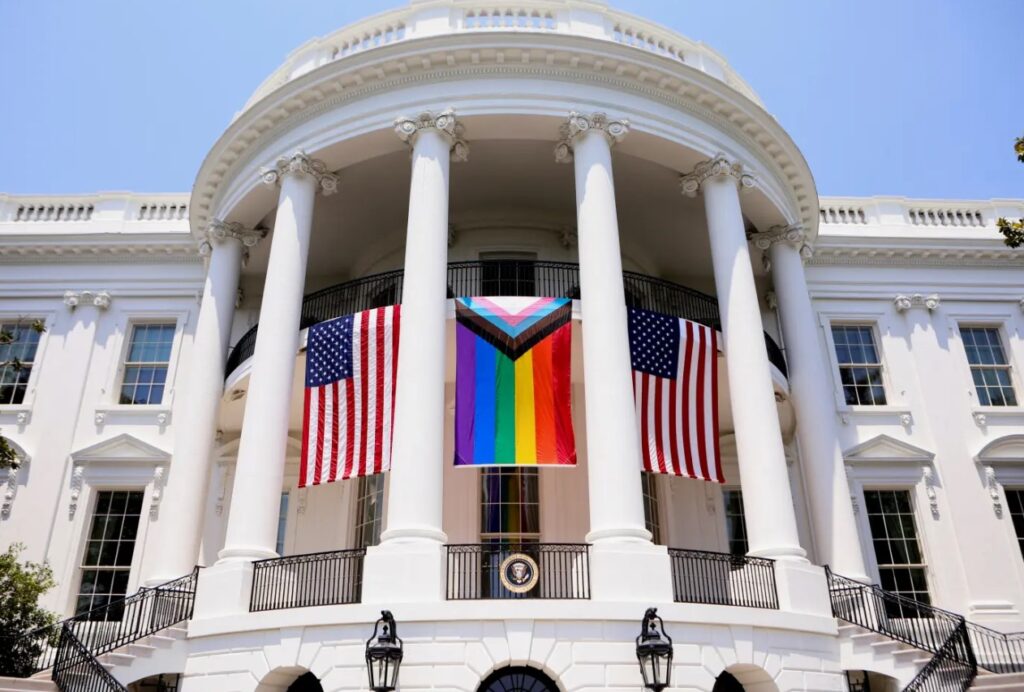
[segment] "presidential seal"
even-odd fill
[[[505,588],[514,593],[527,593],[537,585],[539,577],[539,569],[535,560],[526,554],[520,553],[513,553],[503,560],[499,569],[500,581]]]

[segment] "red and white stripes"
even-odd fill
[[[686,320],[680,319],[679,363],[676,379],[670,379],[634,370],[634,392],[638,428],[640,432],[644,470],[724,483],[719,444],[717,365],[717,335],[714,329]]]
[[[379,473],[390,470],[400,316],[400,305],[362,311],[352,316],[352,341],[351,346],[352,376],[323,386],[305,388],[302,451],[299,487]]]

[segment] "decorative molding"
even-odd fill
[[[84,465],[76,464],[73,468],[70,483],[69,519],[73,519],[77,510],[82,488],[84,471]]]
[[[782,243],[790,246],[798,250],[803,261],[813,258],[813,249],[808,242],[808,235],[803,224],[793,224],[791,225],[778,225],[770,227],[767,231],[752,234],[749,239],[752,244],[767,255],[767,251],[775,244]]]
[[[318,190],[326,196],[336,193],[339,186],[339,177],[328,171],[326,164],[321,160],[309,157],[301,148],[290,156],[281,156],[272,167],[260,169],[260,178],[265,185],[279,185],[283,177],[290,175],[311,176],[317,183]]]
[[[230,476],[230,465],[226,462],[218,462],[217,465],[219,476],[219,486],[218,493],[215,499],[214,509],[216,516],[222,516],[224,510],[228,487],[228,483]]]
[[[603,133],[609,145],[613,146],[624,138],[629,133],[630,125],[628,119],[610,119],[604,112],[598,112],[587,114],[572,111],[565,122],[559,128],[559,141],[556,145],[554,152],[556,162],[567,163],[573,161],[573,149],[575,140],[587,132],[593,131]]]
[[[991,267],[1024,267],[1024,257],[1019,251],[995,248],[938,247],[934,244],[921,244],[913,246],[891,247],[879,247],[877,243],[866,246],[822,246],[823,237],[819,236],[815,246],[815,255],[807,263],[812,266],[896,266],[961,267],[968,266]]]
[[[770,290],[765,293],[764,299],[766,305],[771,311],[776,311],[778,308],[778,299],[777,295],[774,290]]]
[[[453,108],[449,107],[439,113],[425,111],[414,117],[400,116],[394,120],[394,129],[397,136],[412,147],[415,143],[416,136],[423,130],[432,129],[437,131],[449,144],[452,161],[463,162],[468,160],[469,146],[464,137],[464,127],[457,119]]]
[[[93,291],[89,290],[79,291],[73,291],[69,290],[64,293],[63,302],[69,309],[73,310],[79,306],[92,305],[102,310],[109,309],[111,302],[111,296],[109,292],[105,291]]]
[[[928,451],[885,434],[880,434],[843,452],[843,457],[847,464],[857,465],[870,464],[886,465],[909,464],[931,465],[934,459],[934,453]]]
[[[850,490],[850,495],[849,495],[852,508],[854,515],[859,515],[860,509],[856,491],[854,489],[855,487],[853,475],[849,466],[844,464],[844,470],[847,480],[848,487]]]
[[[938,519],[939,513],[936,490],[935,489],[935,473],[932,465],[925,465],[922,469],[922,478],[926,495],[928,499],[930,508],[933,518]]]
[[[306,514],[308,499],[308,488],[301,488],[297,490],[298,499],[297,506],[297,514],[302,515]]]
[[[1001,518],[1003,510],[1000,498],[995,469],[989,465],[983,466],[987,490],[993,504],[993,508],[996,516]]]
[[[680,179],[680,188],[682,193],[688,197],[696,197],[702,186],[708,179],[725,176],[734,178],[742,191],[751,190],[756,184],[753,176],[744,172],[744,166],[740,163],[731,161],[720,152],[712,159],[700,162],[696,165],[691,173],[682,175]]]
[[[913,422],[913,418],[911,412],[903,412],[899,414],[900,424],[904,427],[910,427]]]
[[[21,464],[11,467],[7,470],[6,485],[3,496],[2,506],[0,506],[0,518],[6,519],[9,518],[17,491],[17,480]]]
[[[972,417],[975,423],[978,427],[985,428],[987,425],[987,417],[985,412],[976,410],[972,412]]]
[[[187,241],[169,242],[165,239],[151,242],[137,236],[129,240],[107,240],[86,244],[79,242],[68,243],[68,236],[51,238],[51,242],[39,242],[40,238],[34,238],[32,243],[6,242],[0,248],[0,264],[35,263],[44,258],[49,262],[61,264],[74,263],[95,263],[99,261],[106,263],[195,263],[201,260],[199,249],[191,238]]]
[[[230,239],[238,241],[247,249],[255,247],[267,234],[267,229],[250,229],[239,223],[213,219],[208,226],[203,236],[204,242],[210,245],[215,245]]]
[[[913,308],[923,308],[931,312],[937,309],[940,305],[940,297],[936,294],[931,294],[927,295],[917,294],[909,295],[899,294],[893,299],[893,303],[897,312],[903,313]]]
[[[717,500],[716,493],[713,493],[712,484],[704,484],[705,488],[705,508],[708,515],[715,515],[717,512]]]
[[[165,482],[166,466],[159,465],[154,468],[153,479],[153,487],[151,493],[149,513],[151,518],[157,518],[159,510],[159,506],[162,499]]]

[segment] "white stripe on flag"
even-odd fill
[[[391,445],[392,403],[393,384],[392,379],[393,364],[392,341],[394,314],[394,307],[384,308],[384,332],[380,336],[384,343],[384,361],[379,371],[383,378],[383,402],[380,402],[384,410],[383,414],[382,437],[384,443],[382,447],[382,471],[390,470],[391,454]]]

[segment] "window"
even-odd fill
[[[910,492],[906,490],[864,490],[866,510],[882,588],[886,590],[926,604],[930,603],[924,559],[919,545]],[[888,602],[886,606],[889,617],[920,617],[924,614],[897,602]]]
[[[657,489],[657,478],[653,473],[641,472],[642,486],[642,494],[646,527],[652,536],[652,541],[656,544],[661,544],[660,525],[660,519]]]
[[[882,380],[882,367],[876,346],[872,327],[865,325],[832,325],[832,333],[845,401],[847,405],[886,405],[886,398]]]
[[[143,491],[99,491],[90,532],[81,567],[82,575],[75,613],[81,614],[126,597],[131,566],[143,500]],[[93,614],[90,619],[109,621],[119,621],[123,613],[120,608],[112,608]]]
[[[978,397],[979,403],[984,406],[1016,406],[1017,402],[1011,379],[1010,367],[1001,342],[998,329],[993,327],[961,327],[960,331]]]
[[[486,540],[520,541],[524,539],[536,539],[540,533],[539,512],[539,487],[537,470],[524,468],[486,468],[482,472],[481,520],[481,536]]]
[[[278,522],[276,538],[275,551],[279,556],[283,556],[285,549],[287,522],[289,502],[289,492],[283,492],[280,497]]]
[[[536,253],[481,253],[481,296],[536,296]]]
[[[19,321],[15,322],[0,322],[0,334],[6,335],[0,341],[0,404],[21,404],[24,400],[30,376],[35,359],[40,337],[40,332],[33,328],[31,322]]]
[[[1007,500],[1008,509],[1022,555],[1024,557],[1024,489],[1006,489],[1005,492]]]
[[[356,508],[355,538],[354,545],[357,549],[379,544],[382,522],[384,487],[384,474],[374,474],[369,476],[362,476],[359,480]]]
[[[749,549],[746,530],[743,500],[741,491],[737,489],[724,489],[723,494],[728,550],[730,554],[740,556],[746,555]]]
[[[174,324],[137,324],[132,326],[132,331],[124,366],[124,375],[121,388],[119,403],[136,405],[145,404],[158,404],[162,402],[173,340],[176,328]]]

